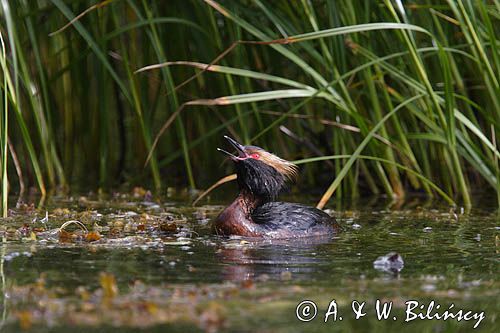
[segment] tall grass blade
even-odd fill
[[[3,89],[3,103],[1,119],[0,125],[1,137],[2,138],[1,143],[1,151],[2,185],[2,217],[6,218],[8,214],[8,177],[7,173],[8,153],[8,98],[8,88],[7,81],[8,71],[6,57],[6,50],[4,40],[2,34],[0,30],[1,53],[1,57],[0,61],[4,78]]]

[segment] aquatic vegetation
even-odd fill
[[[273,311],[276,322],[284,324],[284,320],[291,319],[296,298],[314,296],[320,304],[328,304],[328,297],[315,288],[307,289],[299,285],[284,285],[268,284],[257,281],[217,285],[210,284],[200,285],[184,285],[168,284],[151,286],[137,280],[125,287],[123,291],[119,289],[112,275],[102,272],[100,285],[92,290],[80,285],[71,290],[47,287],[43,277],[33,284],[21,286],[12,286],[9,291],[14,306],[22,306],[23,310],[16,311],[10,320],[25,330],[35,329],[47,325],[53,328],[75,325],[79,327],[95,328],[99,327],[142,328],[153,328],[160,325],[171,327],[187,326],[210,332],[235,329],[240,330],[252,323],[252,316],[261,316],[264,311]],[[393,298],[394,306],[399,314],[405,306],[399,298]],[[449,292],[442,301],[454,302],[459,295]],[[348,299],[338,298],[339,307],[350,308]],[[385,288],[387,281],[380,280],[372,282],[374,287]],[[426,292],[412,291],[407,296],[419,298]],[[363,285],[353,281],[352,291],[363,289]],[[484,290],[480,292],[487,300],[492,295]],[[235,307],[248,310],[242,313],[235,312]],[[356,324],[352,322],[342,326],[346,328]],[[101,281],[104,275],[110,281]],[[460,323],[464,326],[473,326],[468,323]],[[285,331],[285,325],[277,331]],[[272,322],[273,318],[268,318],[266,322]],[[433,277],[426,277],[430,282]],[[286,328],[293,327],[286,324]],[[317,324],[313,327],[322,327]],[[482,326],[489,324],[483,322]],[[408,293],[409,289],[402,292]]]
[[[341,331],[375,327],[389,331],[400,331],[407,299],[427,305],[433,300],[447,308],[452,302],[455,307],[485,312],[486,316],[480,324],[481,331],[494,331],[498,306],[498,240],[500,232],[496,210],[455,211],[446,207],[428,206],[425,202],[416,200],[399,207],[362,204],[338,212],[329,211],[344,227],[343,234],[324,240],[264,240],[240,237],[222,238],[211,234],[206,221],[215,217],[223,206],[182,207],[165,198],[152,197],[137,189],[129,193],[117,193],[109,200],[101,201],[94,194],[83,197],[51,199],[40,210],[29,204],[20,204],[9,212],[9,216],[0,227],[1,309],[5,314],[0,320],[2,332],[62,331],[72,329],[106,332],[146,328],[150,331],[180,330],[221,331],[254,331],[269,330],[285,332],[295,329],[331,330],[333,325]],[[305,299],[313,300],[324,313],[333,298],[345,320],[325,325],[323,312],[307,326],[295,317],[296,304]],[[352,299],[366,302],[366,309],[373,309],[377,300],[392,302],[398,321],[378,321],[371,311],[363,320],[355,321],[351,309]],[[410,331],[443,329],[466,330],[475,324],[470,321],[421,320],[408,326]]]
[[[473,190],[483,189],[500,195],[498,176],[498,139],[500,102],[498,36],[498,4],[481,1],[451,1],[421,4],[402,2],[300,1],[296,6],[287,1],[183,1],[172,5],[162,1],[26,1],[16,5],[2,0],[0,30],[5,51],[0,53],[2,68],[2,120],[1,127],[3,212],[5,217],[7,182],[17,193],[34,186],[43,194],[57,187],[109,189],[125,182],[132,184],[152,183],[156,189],[182,184],[194,189],[208,186],[225,173],[212,154],[226,132],[246,144],[253,143],[303,163],[304,182],[300,186],[319,186],[325,192],[318,206],[324,206],[332,196],[344,200],[367,192],[399,198],[414,190],[471,205]]]

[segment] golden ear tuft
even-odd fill
[[[265,163],[273,167],[290,181],[296,181],[298,177],[298,166],[293,163],[286,160],[282,159],[275,155],[267,152],[261,154],[261,160]]]
[[[297,181],[298,175],[298,166],[288,161],[284,160],[281,160],[285,163],[280,164],[280,165],[277,169],[280,173],[284,175],[287,179],[293,182]]]

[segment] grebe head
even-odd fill
[[[297,167],[296,165],[262,149],[256,146],[244,146],[228,136],[223,136],[237,151],[239,155],[234,155],[222,149],[218,148],[218,150],[228,155],[235,163],[237,174],[237,179],[240,189],[248,192],[264,201],[274,200],[285,186],[287,181],[293,181],[297,176]]]

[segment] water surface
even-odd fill
[[[164,199],[146,200],[122,196],[103,201],[86,198],[52,199],[41,210],[23,206],[13,210],[0,229],[4,241],[0,245],[2,264],[1,332],[17,332],[20,328],[35,332],[62,331],[106,332],[115,330],[130,331],[146,328],[150,331],[226,331],[253,332],[352,331],[471,331],[478,320],[413,320],[405,323],[407,302],[413,299],[426,307],[432,300],[442,308],[432,313],[443,313],[453,302],[452,313],[462,309],[476,313],[484,312],[484,318],[478,325],[478,331],[493,332],[499,328],[499,219],[497,210],[484,208],[467,212],[433,204],[415,204],[391,208],[385,204],[357,205],[362,208],[330,211],[344,227],[343,232],[332,238],[285,241],[261,241],[239,238],[222,238],[210,234],[209,222],[223,206],[207,205],[195,208]],[[399,271],[374,267],[374,260],[391,252],[400,253],[405,266]],[[69,220],[80,220],[90,231],[97,230],[102,238],[85,240],[85,233],[73,224],[67,228],[69,239],[58,234],[56,229]],[[317,305],[317,316],[307,323],[297,319],[296,308],[304,299]],[[393,309],[387,320],[377,320],[375,308],[376,300],[392,304]],[[362,309],[367,315],[356,320],[351,305],[354,300],[367,303]],[[337,307],[337,321],[331,315],[325,324],[325,314],[333,299]],[[49,219],[43,220],[47,209]]]

